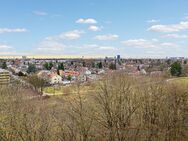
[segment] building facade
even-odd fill
[[[10,83],[10,78],[11,80],[10,73],[9,72],[3,69],[0,69],[0,85],[5,85]]]

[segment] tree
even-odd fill
[[[109,69],[114,70],[116,70],[116,64],[115,63],[111,63],[109,66]]]
[[[57,72],[58,76],[60,74],[59,70],[63,70],[64,72],[64,65],[65,64],[62,63],[58,64]]]
[[[182,67],[180,62],[177,61],[175,62],[171,65],[171,69],[170,72],[171,70],[171,75],[174,76],[178,76],[179,77],[182,73]]]
[[[187,60],[183,60],[185,61],[183,62],[185,66],[187,64]]]
[[[7,69],[7,65],[6,62],[3,62],[2,65],[2,69]]]
[[[64,65],[65,64],[61,63],[59,64],[58,65],[58,70],[63,70],[64,72]]]
[[[49,66],[49,70],[51,70],[53,66],[53,63],[51,61],[48,66]]]
[[[167,60],[166,61],[167,65],[170,65],[171,64],[171,60],[169,59]]]
[[[86,67],[86,62],[84,60],[82,63],[83,67]]]
[[[18,76],[27,76],[21,71],[19,71]]]
[[[51,61],[50,63],[46,62],[43,66],[46,70],[51,70],[52,66],[53,68],[53,63]]]
[[[67,78],[67,80],[71,81],[72,77],[69,75]]]
[[[47,82],[45,82],[47,81],[43,79],[38,77],[37,75],[32,75],[27,78],[27,79],[30,84],[35,88],[35,90],[39,91],[41,95],[43,93],[43,89]]]
[[[31,74],[29,73],[35,73],[36,72],[36,68],[35,64],[29,64],[27,72],[27,73]]]
[[[95,64],[96,63],[92,62],[92,68],[95,68]]]
[[[98,68],[101,69],[102,69],[103,65],[102,66],[102,62],[99,62],[98,64]]]
[[[48,63],[47,62],[43,65],[44,69],[48,70]]]

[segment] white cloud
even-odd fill
[[[122,42],[125,46],[139,48],[151,49],[153,48],[157,49],[166,47],[170,47],[175,48],[179,47],[178,45],[174,43],[170,43],[166,42],[162,43],[155,39],[150,40],[140,39],[129,39],[131,40],[127,40]]]
[[[62,38],[69,39],[69,40],[73,40],[77,39],[81,37],[81,33],[82,34],[85,32],[78,30],[72,30],[74,31],[70,31],[65,33],[59,36]]]
[[[62,51],[64,49],[65,45],[62,43],[55,41],[47,41],[45,40],[40,43],[38,48],[36,48],[40,51],[48,51],[46,52],[51,51]]]
[[[0,33],[6,33],[19,32],[27,32],[27,29],[23,28],[17,28],[13,29],[9,28],[0,28]]]
[[[49,14],[43,11],[33,11],[34,14],[38,16],[45,16]]]
[[[81,37],[81,33],[82,34],[85,32],[78,30],[72,30],[74,31],[69,31],[55,36],[51,36],[47,37],[42,41],[40,42],[38,47],[37,50],[40,51],[50,52],[49,53],[51,52],[49,51],[58,53],[58,51],[63,51],[65,47],[66,48],[68,46],[63,43],[66,40],[73,40],[77,39]]]
[[[165,25],[159,25],[161,24],[157,25],[154,25],[149,28],[148,31],[161,32],[178,32],[183,30],[187,30],[188,28],[188,21],[183,21],[177,24]]]
[[[106,35],[98,35],[93,39],[100,40],[115,40],[119,38],[119,36],[115,34],[110,34]]]
[[[76,22],[76,23],[85,24],[96,24],[98,22],[96,20],[92,18],[84,19],[80,18],[82,19],[78,19]]]
[[[118,49],[112,46],[100,46],[99,49],[102,50],[116,50]]]
[[[3,43],[0,43],[0,55],[4,55],[2,56],[9,55],[14,55],[17,53],[13,50],[15,49],[11,46]]]
[[[176,34],[167,34],[161,37],[166,38],[180,39],[187,39],[188,37],[188,35],[184,35]]]
[[[153,20],[149,20],[146,22],[151,23],[157,23],[161,20],[151,19]]]
[[[55,41],[68,40],[74,40],[79,39],[84,32],[85,31],[77,30],[72,30],[74,31],[70,31],[54,36],[50,36],[45,38],[45,40],[51,41]]]
[[[88,30],[96,32],[96,31],[100,31],[101,29],[101,28],[97,26],[93,26],[93,25],[89,27]]]
[[[8,45],[4,44],[0,44],[0,50],[3,49],[11,49],[12,47]]]
[[[92,44],[88,44],[86,45],[82,45],[84,46],[80,48],[91,49],[101,50],[105,50],[108,51],[106,50],[112,51],[117,50],[117,48],[113,46],[102,46],[104,45],[100,46],[102,45]]]
[[[151,48],[155,47],[152,41],[150,41],[143,39],[131,39],[129,40],[123,41],[122,43],[127,46],[133,47],[144,48]]]
[[[136,52],[137,56],[144,57],[142,56],[149,57],[165,57],[170,55],[171,56],[177,56],[178,53],[182,53],[182,49],[185,48],[181,45],[179,45],[175,43],[171,42],[162,42],[154,39],[150,40],[142,39],[132,39],[121,42],[127,47],[133,47]]]
[[[167,47],[176,48],[178,47],[178,45],[174,43],[170,43],[167,42],[159,44],[163,47]]]

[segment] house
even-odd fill
[[[71,81],[65,80],[62,81],[63,85],[67,85],[71,84]]]
[[[69,77],[68,76],[74,77],[78,77],[80,74],[80,73],[76,71],[72,71],[66,70],[67,71],[59,70],[60,77],[61,76]]]
[[[90,70],[86,70],[84,74],[87,75],[91,75],[92,74]]]
[[[78,76],[77,79],[79,82],[86,82],[87,80],[87,79],[86,75],[81,74],[81,75]]]
[[[58,84],[62,83],[62,77],[56,74],[50,74],[49,77],[49,83],[53,85],[54,84]]]
[[[101,74],[105,74],[105,70],[103,69],[102,69],[98,71],[99,76]]]
[[[50,71],[44,70],[40,71],[37,75],[39,75],[37,76],[47,81],[48,83],[54,85],[52,84],[57,84],[62,83],[62,77],[56,73]]]

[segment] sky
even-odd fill
[[[0,56],[12,56],[16,55],[37,56],[64,56],[79,57],[83,56],[90,57],[100,57],[121,55],[122,57],[143,58],[185,57],[188,57],[188,0],[0,0]]]

